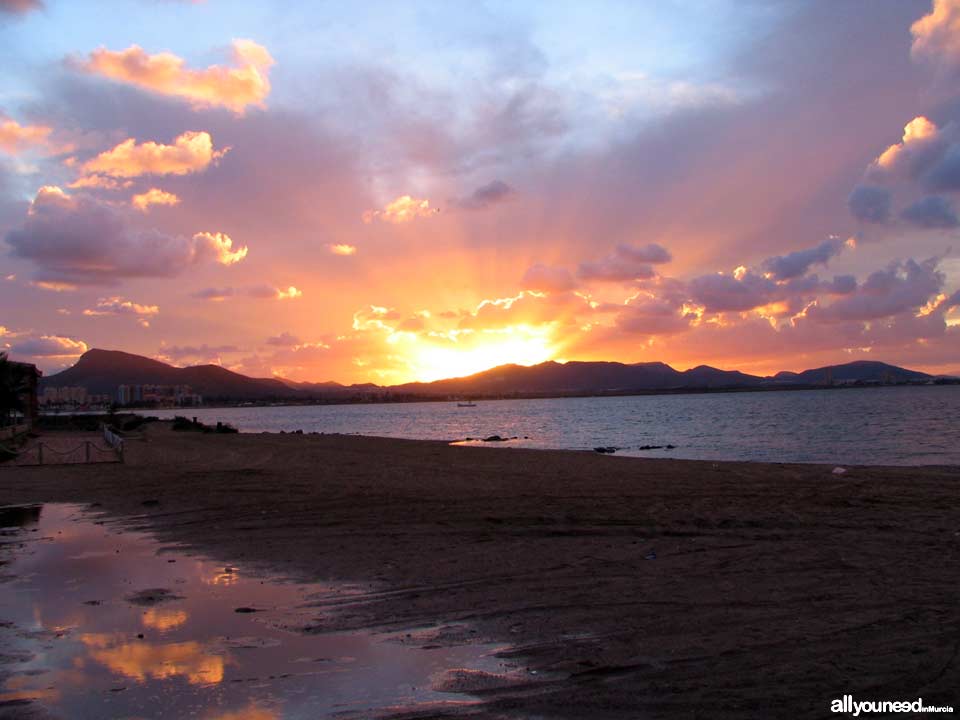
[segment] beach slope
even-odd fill
[[[176,433],[160,422],[148,427],[145,440],[128,443],[125,465],[0,468],[0,504],[53,501],[93,503],[110,517],[220,560],[309,581],[332,579],[361,583],[370,590],[320,606],[301,632],[434,627],[430,642],[500,641],[530,671],[523,682],[462,679],[462,690],[475,689],[483,705],[444,712],[481,717],[607,718],[826,718],[833,698],[914,700],[960,705],[960,603],[960,468],[849,468],[845,475],[832,475],[832,467],[635,459],[589,453],[447,446],[443,443],[348,436],[292,435],[211,435]]]

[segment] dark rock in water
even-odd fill
[[[675,449],[676,447],[675,445],[669,444],[665,446],[665,449],[670,450]]]
[[[142,506],[147,507],[155,507],[160,505],[160,501],[155,499],[149,499],[141,502]]]
[[[492,435],[483,439],[483,442],[502,442],[506,441],[506,439],[498,435]]]
[[[143,606],[153,606],[164,602],[183,599],[183,596],[177,595],[168,589],[162,588],[152,588],[139,591],[126,596],[125,598],[128,603]]]
[[[241,607],[235,608],[234,612],[243,614],[260,612],[261,611],[253,607],[249,607],[243,606],[245,607]]]
[[[640,450],[644,450],[663,449],[664,446],[658,445],[644,445],[637,448]]]
[[[594,450],[599,453],[604,454],[614,454],[619,448],[612,446],[601,446],[599,447],[595,447]]]

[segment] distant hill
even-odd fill
[[[932,379],[932,375],[903,368],[876,361],[855,361],[846,364],[822,367],[797,373],[780,372],[772,380],[783,383],[810,385],[822,385],[831,383],[864,382],[875,382],[892,383],[918,381]]]
[[[465,377],[441,380],[430,383],[416,383],[394,386],[390,390],[420,394],[469,394],[473,395],[506,394],[581,394],[597,392],[609,393],[690,388],[716,388],[758,386],[764,378],[702,366],[682,372],[660,362],[629,364],[610,362],[568,362],[563,364],[551,361],[532,366],[506,365]]]
[[[204,365],[181,368],[127,352],[92,349],[81,356],[76,364],[67,370],[42,378],[40,387],[82,386],[92,393],[114,395],[118,385],[188,385],[208,401],[288,401],[321,399],[336,400],[377,397],[514,396],[551,396],[719,389],[740,389],[813,386],[857,382],[913,382],[933,379],[930,375],[875,361],[860,361],[797,372],[781,372],[769,378],[702,365],[681,372],[661,362],[628,364],[613,362],[547,362],[532,366],[504,365],[473,375],[430,382],[385,386],[370,384],[343,385],[335,382],[308,383],[271,378],[251,378],[214,365]]]
[[[120,351],[93,349],[83,354],[75,365],[61,372],[41,378],[41,387],[83,386],[91,393],[115,395],[117,387],[122,384],[187,385],[206,399],[256,400],[293,398],[303,395],[279,380],[251,378],[214,365],[203,365],[179,368],[148,358]]]

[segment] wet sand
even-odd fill
[[[525,682],[497,683],[496,678],[463,676],[461,687],[483,697],[483,706],[415,717],[594,718],[828,718],[832,698],[913,700],[960,706],[960,468],[852,468],[836,477],[831,467],[634,459],[589,453],[447,446],[442,443],[347,436],[281,435],[207,435],[173,432],[161,423],[149,427],[145,440],[128,442],[125,465],[0,468],[0,503],[55,502],[95,503],[111,517],[216,559],[306,581],[336,580],[368,584],[369,592],[313,607],[303,633],[435,626],[430,642],[504,642],[533,671]]]

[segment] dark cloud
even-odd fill
[[[856,278],[852,275],[843,275],[839,276],[835,276],[833,280],[823,285],[824,292],[837,295],[846,295],[854,292],[857,288],[857,283]]]
[[[666,249],[654,243],[643,246],[635,246],[627,244],[619,244],[611,254],[597,262],[582,263],[578,270],[579,278],[586,281],[615,282],[629,282],[640,279],[649,279],[657,274],[651,265],[671,262],[672,256]]]
[[[910,205],[901,212],[901,219],[923,228],[956,228],[960,222],[949,200],[941,196],[927,196]]]
[[[683,313],[681,305],[674,301],[664,298],[639,296],[628,302],[617,314],[615,320],[616,327],[625,333],[651,335],[671,335],[689,330],[691,321],[696,315]]]
[[[14,256],[32,261],[38,268],[36,275],[38,280],[79,284],[113,284],[126,277],[169,277],[179,273],[194,261],[194,248],[191,240],[165,234],[155,230],[136,230],[128,226],[123,216],[112,208],[86,197],[68,198],[59,193],[41,191],[21,227],[8,233],[6,239]]]
[[[112,285],[125,278],[146,277],[172,277],[194,264],[208,259],[225,264],[239,262],[246,254],[246,248],[232,249],[232,240],[224,235],[203,232],[187,237],[167,234],[155,229],[139,229],[131,227],[126,216],[112,206],[88,196],[70,196],[58,188],[47,186],[38,192],[20,228],[10,231],[5,238],[14,256],[34,262],[38,269],[35,275],[36,280],[81,285]]]
[[[788,254],[767,259],[762,265],[770,272],[775,280],[785,280],[795,278],[806,274],[812,265],[819,264],[825,264],[843,249],[843,241],[837,238],[830,238],[815,247],[793,252]]]
[[[809,310],[808,315],[813,320],[828,323],[855,321],[867,321],[917,310],[923,307],[940,292],[945,282],[945,276],[938,268],[939,258],[932,258],[919,263],[911,259],[905,261],[892,263],[885,269],[872,273],[857,290],[825,306],[817,306]]]
[[[234,296],[234,288],[230,287],[224,288],[205,288],[191,294],[191,297],[206,300],[222,300]]]
[[[456,207],[469,210],[482,210],[507,200],[517,192],[509,185],[499,180],[495,180],[476,189],[468,196],[454,200],[452,204]]]
[[[938,162],[930,168],[924,177],[925,186],[936,192],[953,191],[960,190],[960,145],[954,144],[949,147]]]
[[[266,343],[267,345],[281,347],[290,347],[302,344],[301,340],[297,337],[288,332],[283,332],[278,335],[267,338]]]
[[[781,292],[777,284],[772,280],[749,271],[739,277],[723,274],[716,274],[697,277],[690,282],[689,288],[692,299],[698,304],[704,306],[707,312],[716,312],[745,311],[768,304]]]
[[[889,220],[892,199],[890,191],[884,187],[861,185],[855,188],[848,198],[848,206],[854,217],[865,222],[881,224]]]
[[[11,354],[34,357],[77,357],[88,350],[87,344],[82,341],[55,335],[43,335],[35,337],[29,337],[15,343],[11,348]]]

